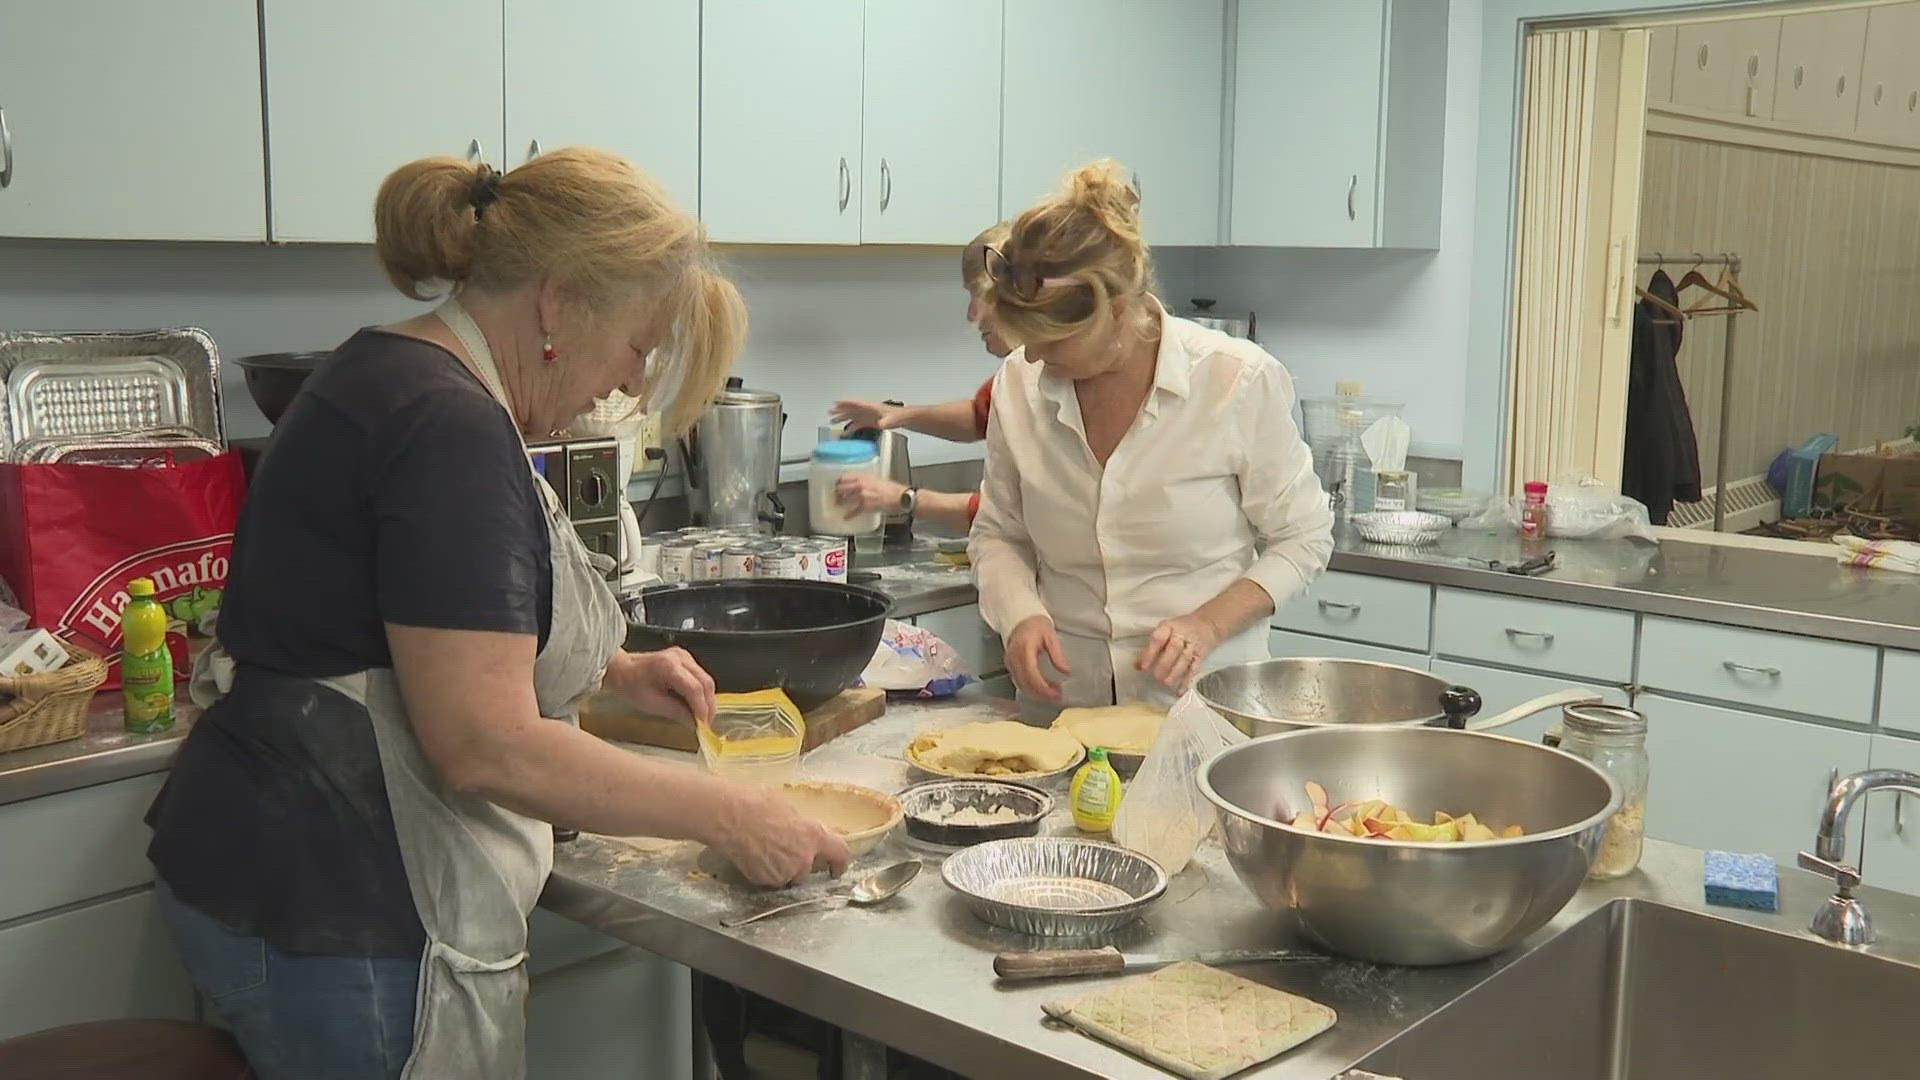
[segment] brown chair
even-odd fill
[[[255,1077],[231,1035],[224,1030],[194,1023],[166,1020],[114,1020],[84,1023],[39,1031],[0,1042],[0,1076],[12,1080],[249,1080]]]

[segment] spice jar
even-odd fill
[[[1622,792],[1622,805],[1608,821],[1588,877],[1597,880],[1617,878],[1632,872],[1640,861],[1643,846],[1645,807],[1649,776],[1649,759],[1646,747],[1647,720],[1641,712],[1625,707],[1596,703],[1566,705],[1561,716],[1559,748],[1593,763],[1614,780]]]
[[[1417,485],[1417,478],[1414,473],[1404,470],[1382,470],[1375,473],[1376,489],[1372,510],[1379,512],[1392,511],[1409,511],[1415,509]]]
[[[1547,504],[1548,484],[1543,481],[1528,481],[1524,486],[1524,499],[1520,520],[1520,534],[1523,539],[1536,540],[1546,538],[1549,526],[1549,513]]]

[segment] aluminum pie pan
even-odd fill
[[[1362,538],[1368,542],[1400,546],[1419,546],[1437,542],[1453,524],[1452,520],[1443,515],[1421,511],[1376,511],[1352,516],[1351,522]]]
[[[26,364],[84,367],[127,360],[162,360],[178,369],[184,383],[184,407],[180,422],[196,436],[226,446],[217,347],[205,330],[189,327],[144,331],[64,333],[32,332],[0,333],[0,384],[11,384],[15,370]],[[37,430],[38,425],[21,425],[10,407],[0,411],[0,460],[12,460],[13,445]],[[76,438],[91,434],[119,434],[123,432],[74,432]]]
[[[1034,835],[1056,804],[1053,795],[1025,784],[991,779],[940,779],[913,784],[898,794],[908,835],[922,841],[947,847],[963,847],[995,840]],[[988,812],[1004,808],[1014,810],[1014,817],[1009,821],[986,824],[960,824],[941,820],[942,811],[972,809]]]
[[[1130,924],[1167,891],[1168,876],[1152,859],[1115,844],[1073,837],[1028,837],[991,841],[967,848],[945,859],[941,876],[949,888],[963,896],[976,916],[993,925],[1029,935],[1057,937],[1082,937],[1108,933]]]
[[[38,439],[25,441],[16,446],[15,460],[21,464],[86,464],[119,467],[140,467],[156,458],[169,457],[169,464],[182,464],[218,456],[225,451],[220,445],[206,439],[181,437],[157,437],[137,435],[122,438],[78,439]]]

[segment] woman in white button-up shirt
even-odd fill
[[[1055,708],[1165,699],[1205,669],[1267,656],[1265,618],[1321,572],[1332,550],[1331,514],[1291,415],[1294,398],[1289,374],[1257,345],[1172,317],[1150,293],[1149,255],[1140,237],[1136,196],[1114,164],[1102,161],[1072,173],[1062,191],[1019,215],[1004,245],[986,248],[988,317],[1006,339],[1019,344],[995,381],[982,505],[971,533],[971,551],[985,619],[1005,639],[1008,668],[1036,720]]]

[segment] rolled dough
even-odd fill
[[[1082,745],[1066,732],[1032,727],[1014,720],[970,723],[946,731],[923,733],[909,746],[909,755],[924,765],[949,773],[984,775],[1012,775],[1056,772],[1073,763],[1082,754]]]
[[[1166,709],[1138,702],[1113,706],[1064,709],[1051,725],[1068,733],[1087,748],[1099,746],[1111,752],[1133,755],[1146,755],[1166,716]]]

